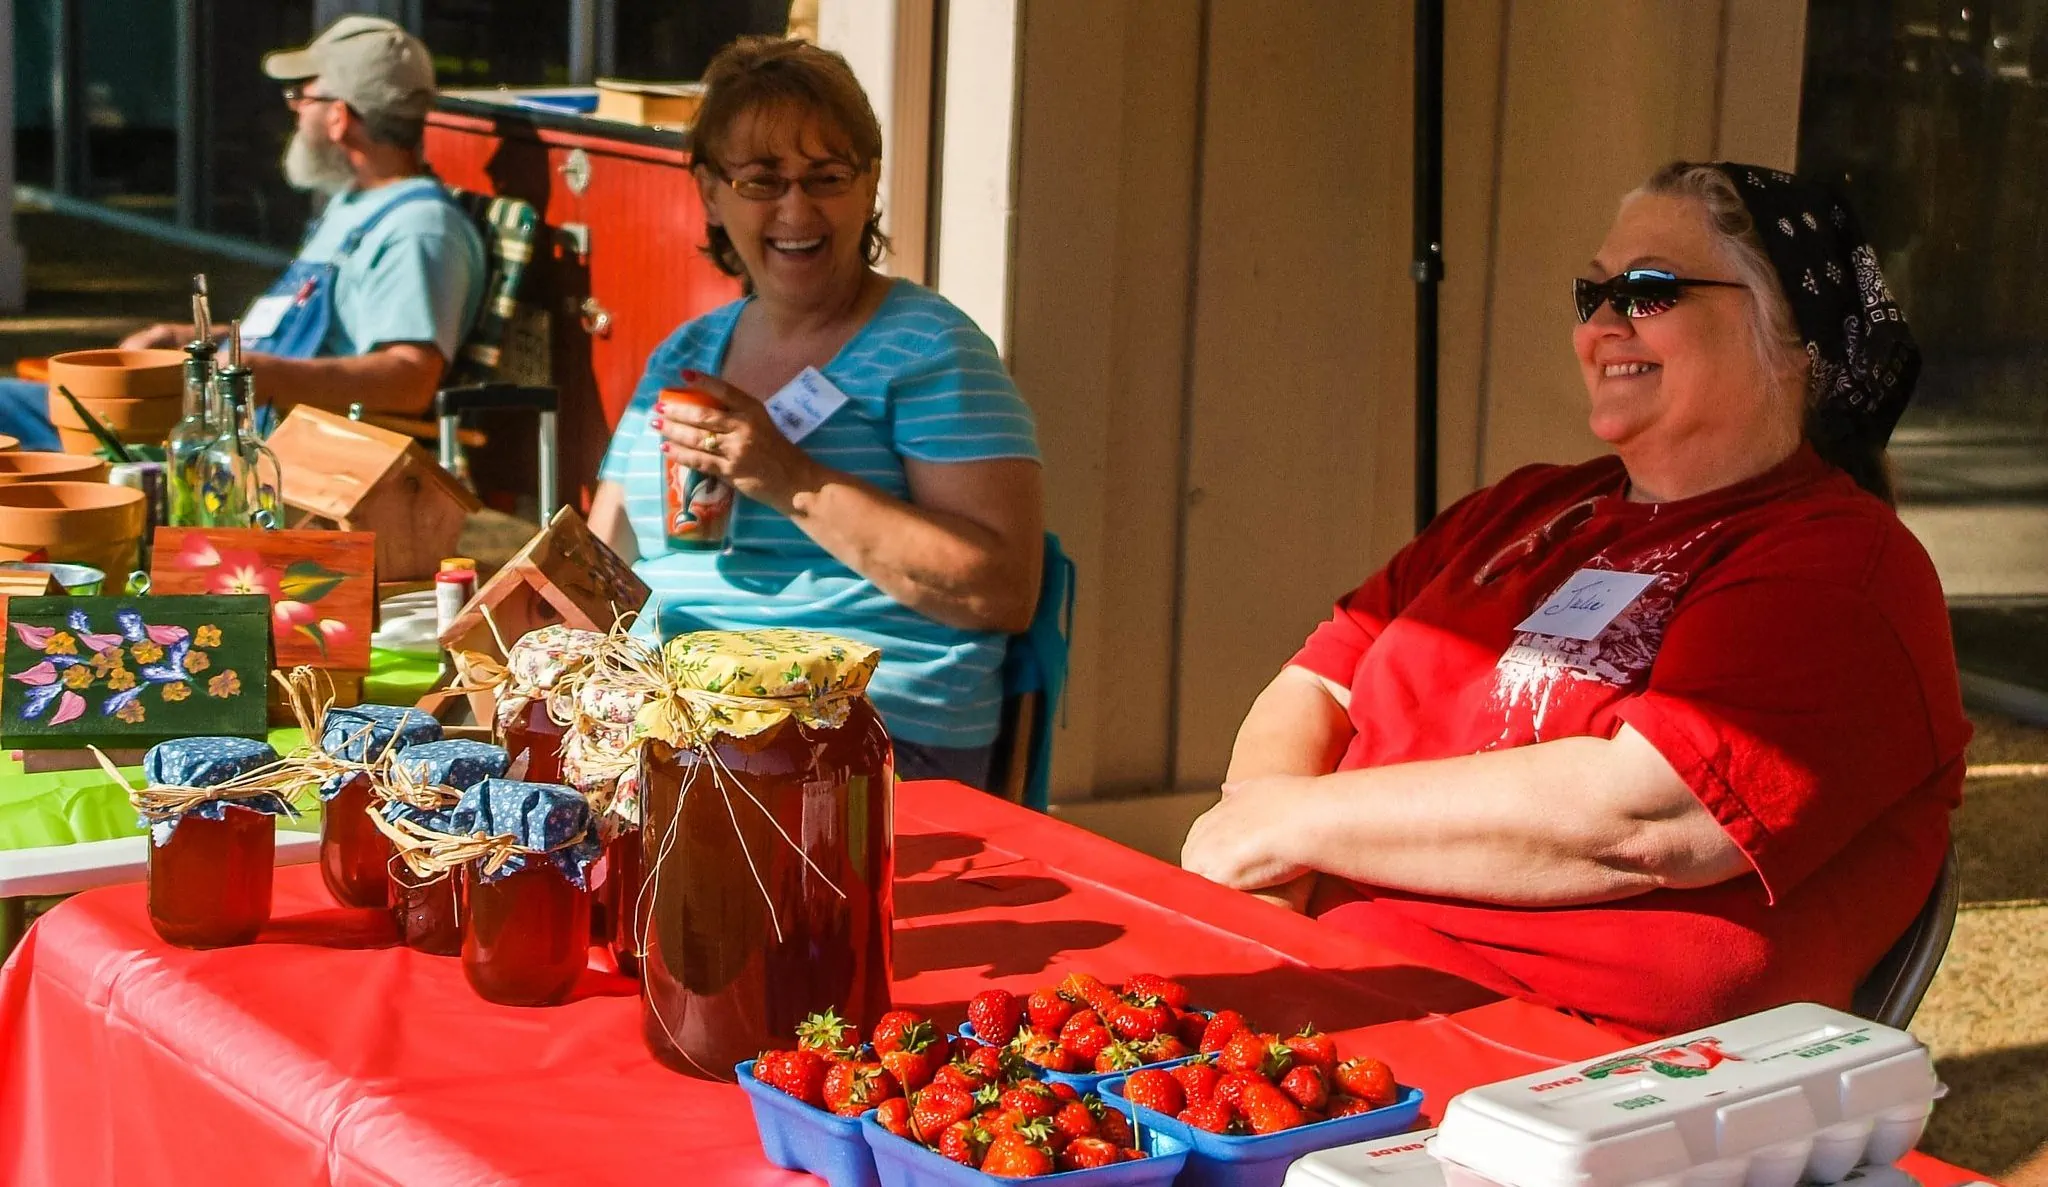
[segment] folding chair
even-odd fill
[[[1901,1030],[1910,1023],[1938,968],[1952,936],[1959,903],[1958,871],[1954,846],[1952,841],[1932,890],[1921,911],[1899,939],[1855,989],[1851,1009],[1855,1014]]]
[[[1072,630],[1077,569],[1061,548],[1057,535],[1046,533],[1042,585],[1032,623],[1025,632],[1010,638],[1004,666],[1005,699],[991,778],[991,790],[1009,800],[1043,812],[1048,807],[1053,735],[1068,673],[1068,653]]]

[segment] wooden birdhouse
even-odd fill
[[[4,633],[7,621],[6,606],[11,597],[38,597],[62,594],[62,589],[57,584],[52,574],[46,571],[22,569],[0,569],[0,643],[4,643]]]
[[[481,588],[439,639],[449,651],[476,653],[503,662],[504,650],[528,632],[554,624],[607,633],[621,615],[638,611],[650,595],[649,587],[634,574],[629,565],[598,538],[575,511],[565,508]],[[491,706],[487,697],[471,697],[471,707],[479,722],[489,722]]]
[[[375,533],[377,578],[388,582],[432,579],[441,558],[456,552],[465,519],[480,506],[475,496],[410,437],[305,405],[293,408],[266,442],[280,461],[284,501],[293,517],[292,527],[324,527]]]

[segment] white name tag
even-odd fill
[[[1518,625],[1517,630],[1550,636],[1587,640],[1594,639],[1657,579],[1658,574],[1582,569],[1572,575],[1545,603]]]
[[[241,333],[244,341],[268,338],[276,331],[284,316],[294,303],[294,298],[289,295],[271,295],[257,298],[241,318]]]
[[[791,442],[801,441],[834,414],[849,398],[815,368],[807,367],[765,403],[773,422]]]

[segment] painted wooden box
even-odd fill
[[[160,527],[154,537],[151,588],[154,594],[259,594],[270,600],[275,661],[278,668],[309,666],[333,670],[358,671],[369,669],[376,596],[376,535],[359,532]]]
[[[76,749],[91,743],[107,750],[144,747],[173,738],[201,735],[265,736],[266,686],[271,665],[270,602],[260,595],[228,596],[36,597],[11,599],[4,649],[0,653],[0,743],[23,750]]]

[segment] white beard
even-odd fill
[[[299,190],[316,192],[331,196],[340,192],[354,183],[355,177],[344,147],[332,142],[310,138],[301,130],[295,130],[283,160],[283,171],[288,184]]]

